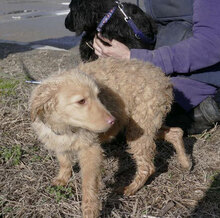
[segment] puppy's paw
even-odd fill
[[[52,185],[57,186],[66,186],[68,182],[69,181],[63,180],[65,179],[55,177],[52,181]]]
[[[120,187],[116,189],[115,190],[116,193],[120,195],[130,196],[135,194],[136,193],[138,189],[136,185],[132,184],[129,185],[125,187]]]
[[[96,199],[97,200],[93,199],[87,199],[89,198],[85,199],[84,197],[86,196],[83,196],[82,207],[83,218],[95,218],[99,217],[100,212],[101,208],[101,206],[100,202]]]
[[[125,187],[123,193],[125,196],[130,196],[134,195],[137,190],[131,187],[130,188],[130,184],[129,186]]]
[[[192,167],[192,161],[190,157],[191,156],[185,155],[184,156],[180,156],[178,157],[180,164],[181,165],[183,169],[190,171]]]
[[[99,217],[99,211],[98,210],[88,209],[90,208],[83,210],[83,218],[95,218]]]

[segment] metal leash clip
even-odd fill
[[[135,36],[139,41],[141,38],[136,32]]]
[[[131,17],[128,17],[126,13],[124,12],[123,8],[124,8],[123,4],[119,1],[115,1],[115,2],[117,5],[119,9],[124,16],[124,19],[127,23],[129,19],[130,21]]]

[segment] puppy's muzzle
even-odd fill
[[[107,123],[110,125],[114,125],[116,119],[114,118],[116,117],[110,116],[111,117],[107,118]]]
[[[104,121],[103,125],[104,124],[101,129],[95,131],[101,133],[108,131],[108,129],[109,129],[114,125],[116,121],[115,117],[114,117],[110,114],[109,114],[106,116],[105,117],[103,121]]]

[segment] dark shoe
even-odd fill
[[[175,103],[173,104],[171,112],[168,115],[165,122],[167,126],[174,127],[179,127],[183,130],[185,135],[188,135],[199,134],[206,130],[213,128],[215,123],[219,122],[220,124],[220,88],[213,98],[211,97],[206,98],[206,99],[191,111],[188,113],[177,104]]]
[[[219,109],[218,104],[215,100],[215,97],[217,97],[218,92],[214,98],[210,97],[207,98],[202,102],[195,108],[189,114],[189,115],[193,121],[190,128],[187,129],[187,133],[191,135],[192,134],[199,134],[203,132],[204,130],[208,130],[212,128],[213,128],[214,124],[220,121],[220,107]]]

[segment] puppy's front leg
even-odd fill
[[[68,154],[64,153],[58,153],[57,156],[57,158],[59,162],[60,167],[58,175],[52,180],[53,185],[57,185],[65,186],[68,182],[71,176],[72,168],[72,164]]]
[[[96,144],[90,146],[86,148],[81,149],[78,154],[79,156],[79,160],[81,169],[82,183],[82,209],[83,217],[86,218],[95,218],[99,216],[99,214],[100,204],[98,199],[98,195],[100,180],[100,171],[102,159],[102,151],[100,146]]]

